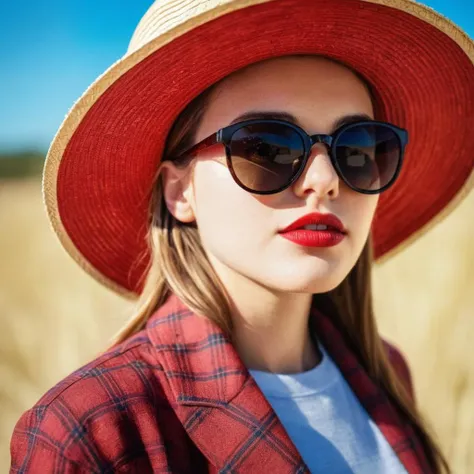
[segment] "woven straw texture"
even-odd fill
[[[449,213],[473,187],[474,137],[470,128],[474,120],[474,44],[459,28],[432,10],[408,0],[274,0],[267,2],[243,0],[211,1],[170,0],[154,3],[138,26],[126,55],[101,76],[85,93],[68,114],[53,142],[47,157],[43,183],[45,202],[52,225],[65,249],[94,278],[123,295],[134,297],[140,292],[150,256],[146,244],[148,202],[167,133],[178,114],[190,100],[215,82],[244,66],[267,58],[292,54],[324,54],[342,61],[359,71],[374,86],[383,118],[408,129],[411,137],[403,170],[397,184],[382,196],[374,223],[375,256],[379,261],[399,251]]]

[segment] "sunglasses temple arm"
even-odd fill
[[[219,131],[209,136],[186,151],[179,156],[182,157],[187,156],[192,157],[199,153],[199,152],[204,150],[218,143],[222,142],[222,135]]]

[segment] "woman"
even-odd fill
[[[72,110],[51,146],[45,171],[45,198],[52,223],[66,249],[95,278],[125,295],[142,297],[139,311],[117,337],[114,347],[52,388],[17,424],[11,444],[13,472],[263,472],[408,473],[450,472],[446,461],[415,406],[408,368],[400,352],[380,339],[372,311],[370,283],[372,252],[378,258],[399,247],[467,188],[472,169],[472,137],[468,124],[474,113],[472,42],[440,15],[412,2],[316,1],[276,0],[266,3],[236,1],[185,5],[171,1],[153,5],[138,27],[126,57],[99,79]]]

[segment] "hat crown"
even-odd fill
[[[95,81],[71,109],[51,145],[44,168],[43,193],[51,223],[65,248],[82,267],[99,281],[119,292],[135,297],[141,292],[151,258],[147,237],[149,224],[149,192],[154,186],[157,170],[170,128],[185,106],[206,88],[239,69],[267,58],[295,54],[327,55],[340,60],[362,74],[378,93],[381,113],[389,121],[408,129],[411,139],[399,185],[381,197],[373,227],[374,255],[377,260],[407,245],[462,200],[474,183],[472,118],[474,114],[474,44],[462,30],[431,9],[412,0],[160,0],[150,1],[150,7],[137,26],[126,54]],[[288,29],[288,17],[299,27]],[[456,167],[446,156],[455,157]],[[428,193],[425,189],[436,189],[437,193]]]
[[[126,57],[158,37],[165,37],[167,33],[179,26],[179,35],[183,34],[193,28],[222,15],[228,12],[235,11],[248,6],[267,2],[272,0],[155,0],[139,22],[131,38],[127,51]],[[474,60],[474,44],[466,33],[450,21],[431,8],[412,0],[358,0],[362,2],[372,3],[387,7],[392,7],[413,15],[442,30],[461,46],[471,59]]]
[[[138,24],[133,34],[127,50],[127,56],[151,41],[166,34],[174,28],[189,22],[189,28],[201,23],[197,18],[205,12],[215,11],[215,15],[208,15],[206,21],[218,16],[222,7],[229,6],[233,3],[239,3],[238,9],[247,6],[248,1],[224,0],[156,0],[151,5]],[[261,0],[253,3],[262,3],[268,0]]]

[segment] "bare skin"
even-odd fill
[[[227,290],[233,304],[234,343],[247,368],[280,373],[296,373],[308,370],[318,364],[320,357],[309,336],[308,321],[312,295],[328,291],[340,284],[355,264],[367,239],[379,197],[357,194],[340,181],[323,146],[315,145],[303,175],[289,188],[277,194],[261,196],[246,192],[234,182],[225,164],[223,147],[219,145],[207,151],[185,170],[179,169],[171,162],[163,163],[164,195],[170,212],[181,222],[197,222],[203,246],[212,264]],[[249,112],[284,112],[309,133],[332,133],[338,120],[350,115],[361,114],[373,118],[373,108],[370,96],[365,86],[349,69],[322,58],[286,57],[259,63],[226,78],[216,90],[197,132],[196,143]],[[325,248],[302,247],[281,237],[277,232],[309,212],[333,213],[342,221],[347,231],[347,237],[335,247]]]

